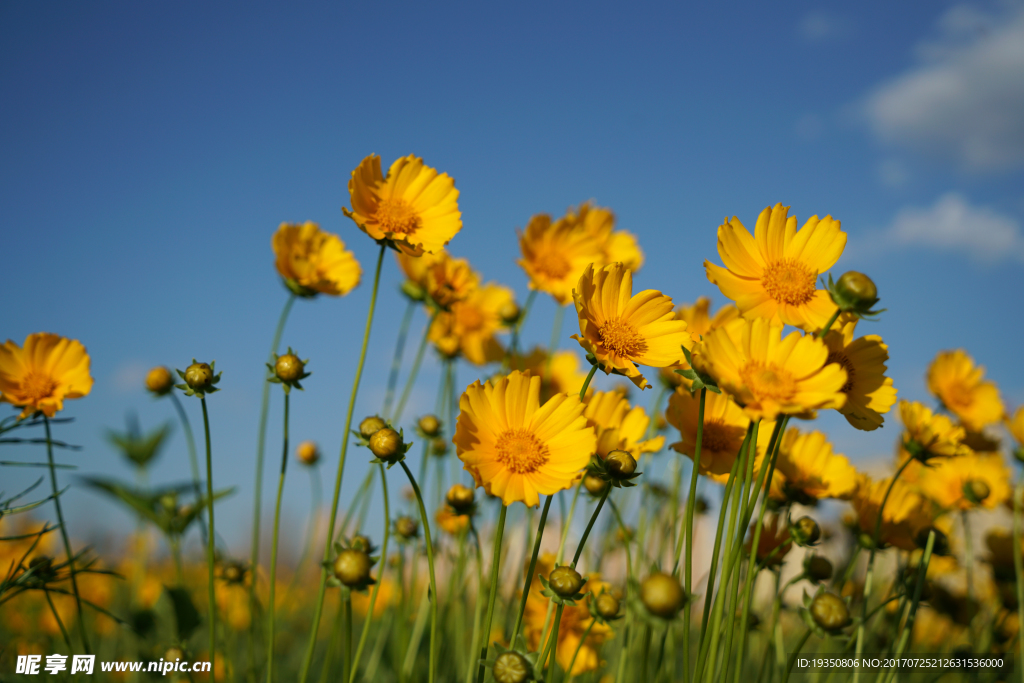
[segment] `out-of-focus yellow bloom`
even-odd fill
[[[948,416],[933,413],[927,406],[917,402],[901,401],[899,405],[901,418],[904,425],[904,432],[902,438],[902,448],[914,457],[922,461],[937,457],[949,457],[968,455],[971,451],[963,442],[965,435],[964,428],[953,424]]]
[[[995,383],[983,380],[985,367],[976,366],[972,358],[962,349],[940,352],[929,367],[927,377],[929,390],[952,412],[969,431],[980,432],[985,426],[999,422],[1004,418],[1005,412]]]
[[[570,220],[575,219],[585,230],[596,238],[602,246],[603,264],[620,262],[635,273],[644,264],[644,256],[634,235],[625,231],[614,231],[615,215],[610,209],[593,206],[588,202],[581,205],[577,211],[570,210],[567,216]]]
[[[792,415],[815,409],[844,407],[846,395],[841,391],[847,380],[847,373],[839,364],[828,362],[828,350],[824,343],[812,335],[803,335],[795,331],[782,338],[782,328],[762,318],[751,320],[738,319],[709,332],[694,357],[694,362],[716,379],[720,387],[731,395],[751,419],[773,420],[780,414]]]
[[[573,336],[589,354],[593,355],[606,373],[614,371],[627,377],[639,388],[644,389],[648,383],[635,364],[658,368],[676,365],[683,357],[681,346],[692,347],[692,340],[686,332],[686,323],[675,318],[670,298],[655,290],[646,290],[632,296],[632,273],[622,264],[614,263],[595,271],[592,265],[586,268],[573,294],[581,333]]]
[[[757,561],[766,567],[778,566],[792,547],[792,543],[788,529],[784,521],[775,515],[764,520],[761,534],[758,540],[757,555]],[[746,553],[751,553],[756,524],[752,524],[745,545]]]
[[[664,436],[657,436],[651,439],[644,439],[651,420],[641,406],[630,408],[628,400],[619,391],[610,392],[596,392],[585,397],[584,402],[586,406],[584,413],[589,425],[593,427],[597,436],[597,454],[603,458],[612,450],[623,450],[629,452],[635,459],[639,459],[642,454],[660,451],[664,444]]]
[[[422,159],[411,155],[397,159],[391,166],[386,177],[382,175],[380,156],[370,155],[364,159],[354,171],[348,185],[353,210],[342,209],[344,213],[375,241],[387,240],[399,250],[412,256],[438,252],[461,230],[462,224],[458,203],[459,193],[451,177],[424,164]]]
[[[712,316],[710,312],[710,299],[703,297],[699,297],[695,304],[683,304],[677,308],[675,314],[677,318],[687,323],[687,333],[695,340],[705,335],[712,330],[725,324],[739,317],[739,310],[732,304],[723,306]],[[689,364],[683,361],[678,364],[660,370],[660,377],[669,387],[689,386],[689,381],[674,371],[678,369],[689,369]]]
[[[473,364],[482,365],[499,360],[504,356],[504,350],[495,335],[505,328],[500,313],[503,306],[514,301],[514,294],[509,288],[493,283],[488,283],[471,291],[466,300],[454,302],[449,312],[440,312],[434,317],[429,330],[429,339],[442,354],[451,358],[461,355]]]
[[[457,536],[469,528],[470,516],[457,514],[448,505],[443,505],[436,511],[435,518],[437,524],[442,530],[451,535]]]
[[[843,315],[838,322],[840,328],[833,327],[824,339],[829,351],[828,362],[840,364],[847,371],[847,381],[840,390],[846,395],[846,402],[839,410],[851,425],[861,430],[870,431],[879,428],[884,422],[882,414],[887,413],[896,402],[897,391],[891,378],[885,376],[888,357],[887,346],[878,335],[870,335],[853,339],[857,317]]]
[[[921,605],[916,615],[913,627],[912,642],[921,648],[942,649],[961,639],[965,632],[965,628],[955,623],[951,618],[932,609],[926,605]]]
[[[530,289],[549,293],[559,305],[565,305],[572,300],[572,292],[587,266],[593,263],[604,264],[604,245],[600,239],[586,229],[571,215],[552,222],[550,215],[540,214],[532,217],[524,230],[518,235],[522,258],[517,261],[528,276]]]
[[[352,609],[360,616],[365,618],[369,610],[371,593],[375,588],[378,592],[373,611],[373,617],[380,617],[389,607],[397,602],[399,595],[395,582],[388,576],[381,578],[378,582],[378,587],[371,586],[367,591],[351,591]]]
[[[999,453],[971,454],[941,459],[933,467],[923,467],[920,472],[919,486],[922,494],[944,510],[965,510],[980,507],[992,510],[1010,500],[1012,474]],[[987,494],[980,500],[972,501],[964,488],[979,484]]]
[[[467,260],[462,258],[452,258],[445,253],[444,257],[437,259],[426,269],[425,280],[425,289],[428,296],[441,308],[449,311],[453,305],[466,299],[480,286],[480,275],[474,271]]]
[[[215,587],[215,597],[218,609],[224,616],[225,622],[236,631],[245,631],[251,623],[251,614],[249,604],[249,590],[243,583],[227,583],[219,580]]]
[[[345,244],[337,235],[321,230],[316,223],[308,222],[302,224],[282,223],[272,239],[272,245],[276,256],[275,265],[278,272],[292,290],[311,296],[318,293],[336,296],[346,295],[361,282],[362,270],[353,253],[345,248]]]
[[[808,504],[823,498],[847,499],[854,493],[857,473],[844,455],[833,452],[833,446],[821,431],[802,433],[798,428],[789,428],[783,436],[772,481],[771,491],[773,498]]]
[[[425,253],[419,256],[411,256],[401,251],[394,252],[397,263],[406,279],[406,285],[414,285],[413,289],[418,292],[417,300],[422,300],[422,294],[426,292],[427,280],[427,274],[431,267],[439,261],[448,257],[447,251],[442,249],[433,254]]]
[[[1024,405],[1017,409],[1012,418],[1007,421],[1007,427],[1013,437],[1017,443],[1019,449],[1024,453]]]
[[[571,671],[566,672],[571,676],[578,676],[599,669],[601,665],[599,650],[602,643],[613,635],[609,626],[593,620],[588,603],[603,590],[608,591],[610,586],[593,573],[582,589],[585,597],[574,605],[564,607],[556,644],[555,657],[558,665],[567,671],[578,647],[579,651]],[[540,642],[548,616],[549,600],[538,592],[531,592],[527,599],[526,611],[524,615],[524,636],[531,650],[536,651],[540,649]],[[586,639],[580,647],[581,639],[590,626]]]
[[[931,522],[924,501],[914,487],[900,479],[897,479],[885,504],[879,538],[881,544],[894,546],[904,550],[912,550],[916,547],[915,540],[922,529],[926,528]],[[850,500],[855,513],[857,529],[869,538],[873,538],[878,518],[879,508],[892,479],[873,480],[865,474],[858,475],[857,486]]]
[[[526,355],[516,355],[511,359],[510,368],[514,370],[529,371],[532,375],[542,377],[541,401],[545,401],[556,393],[578,394],[586,379],[587,373],[582,371],[578,353],[567,350],[557,351],[548,359],[547,349],[535,347]],[[593,388],[588,386],[588,394],[593,392]]]
[[[483,486],[488,493],[501,498],[506,506],[518,500],[529,506],[538,506],[540,494],[549,495],[571,486],[596,450],[596,436],[583,415],[584,405],[575,397],[559,393],[542,405],[539,400],[541,379],[514,370],[507,376],[482,384],[478,381],[468,387],[460,399],[460,409],[454,441],[458,455],[478,486]]]
[[[764,318],[780,323],[796,326],[810,332],[821,329],[837,308],[827,291],[816,288],[818,275],[828,270],[837,262],[845,247],[847,236],[840,228],[840,222],[827,215],[823,220],[814,215],[797,232],[797,218],[788,216],[788,207],[777,204],[763,210],[757,220],[753,237],[736,217],[726,221],[718,228],[718,250],[725,268],[705,261],[708,279],[719,287],[725,296],[735,301],[743,316],[749,318]]]
[[[22,347],[8,339],[0,348],[0,402],[6,402],[23,409],[18,419],[24,419],[38,412],[52,418],[59,411],[63,409],[64,400],[85,397],[91,390],[94,381],[90,374],[90,357],[81,342],[49,333],[35,333],[28,335]]]

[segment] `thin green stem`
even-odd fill
[[[344,621],[344,633],[343,637],[344,647],[344,655],[343,664],[342,681],[350,680],[355,669],[352,658],[352,637],[353,633],[352,614],[351,590],[345,588],[342,592]]]
[[[49,592],[44,586],[43,591],[52,614],[58,625],[63,638],[70,652],[74,652],[74,648],[71,642],[70,636],[58,612],[55,607]]]
[[[431,600],[431,636],[429,654],[429,661],[428,682],[433,683],[436,669],[437,633],[438,597],[435,574],[433,546],[428,515],[423,500],[420,488],[408,467],[402,459],[400,463],[409,480],[414,492],[419,508],[424,531],[429,573]]]
[[[177,395],[172,390],[170,397],[177,413],[186,437],[193,483],[193,489],[197,501],[202,498],[201,485],[201,477],[197,452],[195,441],[188,417]],[[200,512],[198,521],[204,544],[206,531],[205,522]]]
[[[370,594],[369,604],[367,612],[353,662],[349,683],[354,683],[360,659],[367,641],[371,623],[373,619],[375,606],[381,584],[379,580],[373,587]],[[383,464],[378,465],[381,481],[384,505],[384,533],[380,556],[386,560],[390,533],[390,514],[388,489],[386,479],[386,472]]]
[[[571,566],[574,570],[579,560],[590,533],[613,486],[609,484],[606,488],[587,525],[579,543],[572,562]]]
[[[417,304],[414,300],[410,299],[407,304],[400,326],[391,367],[388,378],[382,415],[386,416],[390,411],[393,402],[408,332]]]
[[[894,659],[898,660],[903,653],[912,634],[915,619],[921,596],[922,591],[927,575],[927,569],[933,552],[936,534],[934,529],[930,529],[919,567],[909,614],[900,634],[898,645],[894,653]],[[887,682],[896,672],[894,667],[885,678]],[[1019,550],[1016,555],[1020,555]]]
[[[527,298],[518,318],[512,328],[511,341],[508,349],[503,360],[502,371],[506,371],[511,365],[511,361],[519,350],[519,336],[521,328],[532,307],[537,294],[537,290],[531,290],[528,295]]]
[[[961,510],[961,520],[965,549],[966,593],[966,608],[968,624],[968,630],[972,642],[977,642],[974,624],[975,611],[974,606],[974,575],[973,571],[974,559],[973,539],[969,522],[968,511]],[[1018,545],[1015,549],[1015,554],[1019,554],[1020,550]]]
[[[596,362],[591,368],[588,374],[580,391],[579,397],[582,402],[586,396],[586,392],[599,366]]]
[[[267,658],[267,682],[272,683],[274,668],[275,618],[276,612],[275,596],[276,588],[276,573],[281,509],[288,457],[289,423],[289,414],[290,400],[289,393],[285,390],[284,398],[283,443],[282,460],[276,499],[273,529],[267,612],[268,651]]]
[[[798,642],[796,647],[790,655],[784,675],[782,679],[782,683],[787,683],[789,676],[802,649],[811,635],[811,630],[807,629],[804,634]]]
[[[553,681],[552,676],[557,647],[558,635],[560,628],[560,624],[564,609],[564,604],[559,603],[555,614],[554,624],[542,657],[539,662],[545,671],[544,681]]]
[[[339,537],[345,534],[352,517],[355,512],[357,507],[363,500],[367,496],[371,486],[373,475],[373,469],[370,468],[356,493],[352,498],[342,518],[341,524],[338,527],[338,533]]]
[[[55,506],[63,542],[68,560],[68,564],[72,586],[77,608],[77,618],[84,649],[87,655],[91,653],[91,649],[85,624],[81,598],[77,584],[77,573],[75,565],[75,559],[63,515],[53,453],[53,445],[49,417],[44,415],[44,422],[46,438],[48,463],[52,489],[52,496]]]
[[[1021,475],[1015,488],[1013,500],[1013,538],[1015,578],[1017,601],[1018,624],[1024,624],[1024,558],[1020,552],[1022,537],[1022,507],[1024,507],[1024,475]],[[1020,671],[1022,683],[1024,683],[1024,637],[1018,632],[1018,640],[1019,656],[1018,667]]]
[[[685,529],[679,533],[678,541],[685,541],[684,593],[687,597],[684,607],[683,638],[683,664],[685,679],[688,683],[692,679],[689,664],[691,617],[691,606],[693,542],[693,521],[703,434],[706,399],[706,388],[702,387],[700,391],[698,414],[698,422],[692,470],[685,516]],[[674,575],[678,573],[680,551],[677,546],[675,554],[675,566],[673,570]]]
[[[486,658],[490,643],[490,632],[498,586],[498,581],[500,570],[500,559],[503,535],[507,512],[507,506],[502,504],[496,529],[492,555],[492,561],[490,581],[490,589],[486,616],[482,625],[481,636],[485,639],[480,654],[480,662],[477,672],[477,683],[482,683],[485,675],[485,667],[483,662]]]
[[[209,653],[211,665],[211,680],[213,680],[213,672],[215,668],[216,625],[215,580],[215,551],[214,544],[215,534],[214,511],[214,502],[212,478],[212,453],[208,412],[205,397],[201,401],[204,422],[205,442],[206,447],[207,493],[209,512],[209,530],[207,542],[209,620]]]
[[[575,649],[568,668],[566,671],[569,676],[572,677],[572,672],[574,668],[575,662],[583,645],[588,637],[597,619],[590,618],[592,619],[584,631]]]
[[[400,421],[413,386],[417,378],[428,343],[429,339],[429,332],[435,316],[431,316],[424,328],[423,332],[410,372],[393,416],[389,419],[394,425]]]
[[[474,547],[476,559],[477,579],[477,597],[474,608],[473,624],[469,660],[466,670],[465,683],[472,683],[476,670],[474,666],[477,662],[479,651],[479,640],[484,598],[483,592],[484,588],[482,551],[480,537],[472,523],[472,517],[470,529],[474,538]]]
[[[830,318],[826,323],[824,327],[819,331],[817,335],[819,339],[823,339],[836,321],[841,313],[841,311],[838,307]]]
[[[524,616],[531,585],[533,581],[548,514],[553,496],[549,495],[546,500],[542,510],[537,533],[526,577],[519,609],[509,643],[514,647],[521,627]]]
[[[374,281],[361,350],[350,398],[342,439],[341,451],[329,519],[323,559],[325,563],[330,559],[332,549],[331,542],[334,537],[335,520],[339,502],[345,463],[355,405],[366,356],[378,292],[383,259],[386,247],[382,244],[377,261]],[[315,649],[322,614],[328,575],[327,567],[325,565],[321,571],[319,590],[309,639],[301,668],[299,682],[306,683]]]

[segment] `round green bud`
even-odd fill
[[[808,555],[804,562],[804,571],[808,578],[815,582],[822,582],[831,579],[834,570],[831,562],[826,558],[819,555]]]
[[[275,375],[283,382],[293,382],[301,378],[304,373],[304,363],[294,353],[288,353],[278,357],[275,363]]]
[[[413,301],[419,302],[424,300],[426,295],[423,287],[414,281],[407,280],[401,285],[401,290],[403,294]]]
[[[401,516],[396,519],[395,524],[395,529],[398,534],[405,539],[409,540],[417,537],[419,532],[418,522],[412,518],[407,516]]]
[[[963,493],[966,498],[975,505],[979,505],[988,498],[991,492],[990,488],[986,482],[978,479],[971,479],[963,484]]]
[[[208,388],[212,384],[213,378],[213,372],[211,366],[206,363],[193,363],[185,370],[185,380],[187,385],[194,390],[200,390]]]
[[[385,427],[376,431],[369,438],[369,448],[374,455],[378,458],[385,461],[389,461],[401,453],[403,444],[401,436],[398,432],[393,429]]]
[[[370,579],[371,561],[367,553],[357,549],[344,549],[338,555],[333,564],[333,572],[336,578],[344,585],[351,588],[364,586]]]
[[[173,377],[169,369],[163,366],[158,366],[151,369],[147,374],[145,381],[146,388],[155,395],[162,396],[168,393],[172,390],[174,382]]]
[[[594,496],[599,496],[603,494],[610,484],[604,479],[593,474],[587,473],[583,479],[583,484],[588,493]]]
[[[366,418],[360,423],[359,428],[360,435],[365,439],[369,439],[373,434],[387,426],[384,420],[377,416],[371,416]]]
[[[622,450],[613,450],[606,456],[605,460],[609,474],[616,479],[623,480],[628,478],[635,474],[637,466],[637,462],[630,453]]]
[[[244,569],[235,563],[229,563],[223,567],[221,575],[224,580],[229,583],[240,583],[244,578]]]
[[[431,437],[437,436],[441,428],[441,424],[438,418],[433,415],[425,415],[419,419],[418,424],[419,428],[423,433],[425,435]]]
[[[794,541],[799,545],[806,546],[815,544],[821,538],[821,531],[819,526],[815,520],[808,516],[803,516],[795,521],[792,525],[790,531]]]
[[[620,605],[619,600],[614,596],[609,593],[603,593],[597,597],[595,607],[599,616],[606,620],[614,619],[619,615]]]
[[[160,504],[165,510],[173,513],[177,508],[177,493],[172,491],[173,492],[168,492],[162,495],[159,500]]]
[[[500,654],[496,659],[492,671],[493,676],[496,683],[525,683],[532,678],[532,668],[528,660],[517,652],[511,651]]]
[[[567,566],[558,566],[548,575],[548,582],[552,591],[562,598],[571,598],[577,594],[583,585],[584,581],[580,573],[571,567]]]
[[[513,301],[506,301],[499,309],[498,314],[502,321],[507,325],[514,325],[518,320],[521,312],[519,306]]]
[[[448,442],[443,438],[439,437],[432,440],[431,445],[431,451],[434,456],[441,457],[445,455],[448,451]]]
[[[640,595],[642,603],[651,614],[666,619],[673,619],[682,608],[685,602],[685,594],[678,580],[674,577],[660,572],[656,572],[647,577],[640,586]]]
[[[465,513],[472,509],[474,504],[475,494],[473,489],[457,483],[452,486],[447,493],[446,498],[447,504],[457,513]]]
[[[815,623],[824,630],[834,632],[841,630],[851,623],[851,617],[847,604],[839,596],[829,592],[820,592],[812,601],[810,608],[811,615]]]
[[[849,301],[869,307],[879,300],[876,284],[866,275],[856,271],[848,271],[841,276],[836,283],[836,290]]]

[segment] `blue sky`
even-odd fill
[[[152,401],[140,388],[145,369],[160,363],[183,368],[192,357],[217,359],[224,390],[211,398],[216,483],[241,491],[221,506],[222,533],[240,553],[247,545],[260,381],[273,326],[286,297],[272,268],[271,235],[280,222],[313,220],[342,237],[369,271],[377,247],[342,216],[348,173],[370,152],[391,160],[411,152],[456,178],[465,226],[450,248],[525,298],[514,231],[537,212],[557,213],[590,198],[616,211],[619,227],[637,233],[648,258],[636,286],[659,288],[680,302],[720,294],[706,281],[702,261],[717,258],[714,232],[726,214],[752,225],[762,207],[782,201],[800,218],[831,213],[849,234],[849,248],[834,272],[858,268],[874,276],[889,312],[869,329],[890,343],[892,375],[902,397],[924,398],[923,372],[937,350],[963,346],[985,365],[1011,407],[1024,403],[1019,293],[1024,261],[1024,11],[1019,3],[789,3],[648,4],[627,8],[621,3],[478,3],[441,7],[389,2],[293,5],[101,2],[72,4],[4,3],[0,8],[0,208],[4,239],[0,282],[5,292],[0,338],[22,339],[44,329],[82,340],[91,353],[96,384],[91,396],[66,406],[77,422],[58,433],[86,449],[65,457],[89,473],[130,475],[102,436],[134,409],[148,428],[172,417],[169,403]],[[293,402],[293,436],[320,441],[329,464],[335,459],[370,289],[365,284],[347,298],[297,303],[283,341],[311,359],[312,376]],[[402,308],[397,271],[389,257],[358,416],[376,411]],[[839,448],[858,463],[889,456],[896,425],[864,435],[831,418],[822,421]],[[66,499],[81,536],[128,518],[79,488]],[[180,429],[151,475],[158,482],[188,477]],[[295,467],[286,490],[286,523],[299,524],[308,506],[308,480]],[[554,306],[545,299],[526,325],[527,340],[547,343]],[[432,406],[438,371],[431,361],[416,391],[414,411]],[[275,392],[268,451],[268,481],[277,469],[280,399]],[[360,481],[366,456],[355,449],[344,481],[346,498]],[[31,481],[26,473],[7,469],[5,490]],[[480,373],[462,365],[457,376],[465,385]],[[37,458],[43,453],[7,450],[4,457]]]

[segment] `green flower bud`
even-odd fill
[[[620,604],[618,599],[609,593],[603,593],[596,598],[596,610],[599,616],[606,620],[611,620],[618,617],[620,609]]]
[[[474,490],[467,487],[461,484],[454,484],[447,493],[446,498],[447,504],[456,512],[461,514],[466,513],[471,510],[474,504],[475,495]]]
[[[401,285],[401,290],[404,295],[413,301],[420,302],[424,300],[426,295],[423,287],[415,282],[407,280]]]
[[[374,455],[381,460],[388,462],[404,452],[402,439],[400,434],[393,429],[385,427],[376,431],[369,438],[369,448]]]
[[[830,294],[833,301],[843,312],[872,315],[871,308],[879,301],[877,288],[875,284],[867,275],[854,271],[845,272],[835,283],[830,282]]]
[[[790,530],[790,534],[795,542],[801,546],[807,546],[815,544],[821,538],[821,531],[819,526],[815,520],[808,516],[804,516],[792,523]]]
[[[830,592],[821,592],[811,601],[810,612],[815,623],[824,630],[831,632],[836,632],[851,624],[851,616],[847,605],[842,599]]]
[[[636,472],[637,462],[630,453],[622,450],[614,450],[609,452],[605,460],[609,474],[614,478],[620,480],[628,479]]]
[[[418,424],[420,431],[425,435],[431,437],[437,436],[441,428],[441,424],[438,418],[433,415],[425,415],[419,419]]]
[[[571,567],[567,566],[559,566],[554,569],[548,577],[548,582],[552,591],[562,598],[571,598],[577,594],[583,585],[584,581],[580,573]]]
[[[193,363],[185,370],[185,382],[192,390],[202,390],[211,386],[213,381],[213,372],[211,366],[206,363]]]
[[[641,584],[640,593],[641,601],[649,612],[654,615],[666,619],[671,619],[676,616],[685,603],[685,594],[678,580],[674,577],[660,572],[656,572],[647,577]]]
[[[431,451],[434,456],[441,457],[445,455],[448,451],[448,443],[445,439],[438,437],[431,442]]]
[[[501,654],[497,657],[493,665],[492,674],[496,683],[525,683],[532,679],[532,668],[528,660],[517,652],[509,651]]]
[[[373,434],[387,426],[384,420],[377,416],[371,416],[364,419],[359,426],[359,432],[364,439],[369,439]]]
[[[970,502],[976,505],[980,505],[984,500],[988,498],[991,492],[990,488],[986,482],[978,479],[971,479],[963,484],[963,494]]]
[[[831,579],[834,571],[832,563],[826,558],[819,555],[809,555],[805,556],[804,565],[804,572],[808,578],[815,582],[823,582]]]
[[[586,490],[593,496],[599,496],[603,494],[610,484],[605,480],[598,476],[588,473],[583,477],[583,484]]]
[[[350,588],[360,588],[366,585],[370,578],[371,561],[367,553],[357,549],[344,549],[338,555],[333,564],[333,572],[336,578],[344,585]]]
[[[398,534],[405,539],[409,540],[417,537],[419,531],[418,522],[412,518],[407,516],[401,516],[395,520],[395,529]]]
[[[506,301],[499,309],[498,314],[501,319],[506,325],[510,326],[514,324],[518,321],[521,312],[519,306],[513,301]]]

